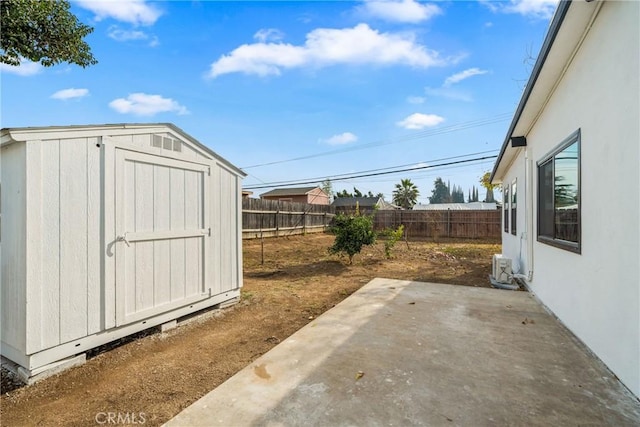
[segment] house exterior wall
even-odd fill
[[[502,245],[503,253],[508,255],[512,260],[513,264],[512,266],[514,273],[525,274],[529,271],[528,259],[527,255],[528,249],[527,240],[529,237],[526,228],[526,224],[525,214],[527,207],[525,194],[529,189],[525,188],[525,151],[521,150],[517,155],[507,173],[503,179],[503,197],[504,199],[504,188],[509,185],[509,198],[512,198],[511,188],[515,181],[517,189],[516,234],[512,234],[513,225],[511,219],[511,207],[510,203],[505,204],[503,199],[502,213]],[[507,231],[505,231],[505,209],[508,224]]]
[[[528,147],[518,154],[503,179],[504,184],[517,177],[519,192],[525,187],[519,184],[525,177],[525,154],[536,163],[576,130],[581,130],[581,173],[580,177],[581,209],[581,253],[575,253],[548,245],[534,240],[532,291],[552,310],[567,327],[598,355],[632,392],[640,397],[640,283],[637,270],[640,257],[640,227],[638,216],[640,203],[639,154],[640,141],[639,56],[639,26],[640,4],[636,2],[603,2],[599,14],[541,113],[527,135]],[[503,248],[505,255],[522,261],[519,251],[519,237],[503,233]],[[532,211],[534,230],[537,234],[537,169],[532,184],[534,205]],[[518,209],[518,229],[525,231],[525,209]]]
[[[163,126],[120,131],[98,127],[92,130],[62,129],[34,131],[22,140],[3,145],[0,170],[2,227],[0,237],[2,355],[29,369],[34,369],[115,339],[209,306],[237,297],[242,283],[241,214],[241,174],[223,161],[213,157]],[[146,242],[131,242],[131,248],[117,241],[118,187],[116,170],[119,151],[147,159],[158,159],[158,176],[152,177],[153,188],[136,195],[136,199],[166,200],[169,194],[168,186],[156,185],[162,171],[168,176],[170,161],[177,165],[194,165],[210,177],[204,183],[203,197],[197,203],[209,206],[202,228],[211,227],[211,233],[200,235],[207,255],[203,266],[205,282],[193,303],[172,295],[170,304],[164,304],[152,288],[154,311],[135,321],[118,318],[124,291],[132,293],[135,304],[148,302],[139,286],[163,279],[153,267],[140,272],[134,281],[135,291],[118,284],[118,276],[126,267],[116,265],[117,251],[131,250],[140,259],[136,246]],[[153,134],[165,135],[182,141],[182,151],[167,153],[152,145]],[[158,245],[152,242],[151,263],[172,254],[162,250],[172,241],[160,236]],[[152,210],[150,233],[161,214]],[[184,206],[183,214],[193,214]],[[167,211],[162,211],[163,218],[170,216]],[[8,140],[3,130],[3,144]]]
[[[312,204],[325,205],[329,205],[330,203],[329,196],[325,193],[320,188],[316,188],[308,193],[306,203]]]

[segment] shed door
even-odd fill
[[[210,236],[208,194],[210,175],[209,166],[125,150],[116,149],[115,223],[117,240],[114,245],[116,258],[116,325],[123,325],[149,317],[168,310],[189,304],[208,297],[210,292],[206,285],[207,269],[206,262]]]

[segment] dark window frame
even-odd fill
[[[503,197],[503,229],[505,233],[509,233],[510,228],[509,227],[509,216],[510,206],[509,187],[508,185],[504,188]]]
[[[543,157],[537,163],[537,172],[538,176],[537,185],[537,232],[537,241],[552,246],[579,254],[581,253],[582,236],[581,229],[581,207],[582,209],[581,194],[581,131],[579,128],[566,138],[557,146]],[[541,183],[542,179],[541,174],[541,168],[551,166],[551,174],[555,179],[555,157],[569,147],[575,143],[577,146],[577,192],[576,196],[577,200],[577,242],[568,241],[544,234],[541,234],[541,228],[545,228],[541,224],[542,215],[541,206],[542,206]],[[555,190],[555,184],[551,189],[551,195]],[[552,210],[555,214],[555,205]]]
[[[510,196],[511,204],[510,208],[511,222],[511,234],[515,236],[517,235],[517,178],[512,181],[511,186],[511,192]]]

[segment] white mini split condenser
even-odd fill
[[[512,260],[508,258],[501,254],[494,254],[492,261],[492,275],[495,280],[500,283],[511,283],[512,271]]]

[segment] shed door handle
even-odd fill
[[[125,231],[124,235],[120,236],[117,236],[116,240],[124,242],[127,246],[128,247],[130,247],[130,242],[127,240],[126,235],[127,234]]]

